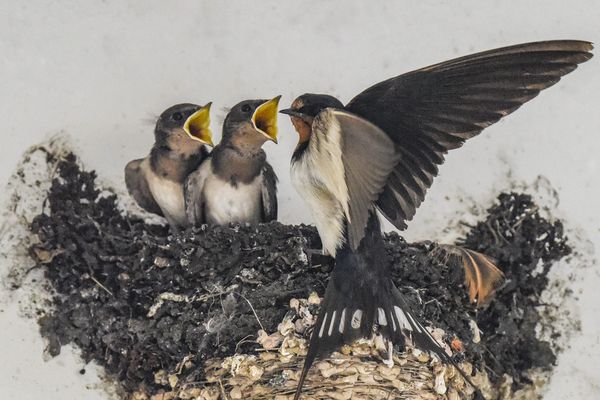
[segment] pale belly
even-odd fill
[[[231,223],[245,223],[256,224],[260,222],[262,213],[262,177],[257,177],[254,182],[247,184],[241,183],[235,186],[230,184],[213,175],[207,178],[203,191],[203,196],[205,200],[205,214],[207,222],[212,224],[223,225]]]
[[[314,218],[314,222],[322,242],[324,254],[334,257],[337,249],[343,242],[344,220],[342,207],[334,197],[318,180],[318,178],[312,176],[304,164],[300,163],[294,163],[291,168],[291,180],[296,190],[307,204]]]
[[[166,218],[170,223],[174,223],[182,227],[184,227],[188,225],[187,215],[186,217],[183,190],[183,185],[179,183],[164,179],[160,179],[151,172],[148,177],[149,188],[155,200],[163,212]]]

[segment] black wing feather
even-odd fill
[[[163,213],[160,207],[156,202],[151,192],[143,169],[142,164],[145,159],[138,159],[132,161],[127,164],[124,171],[126,187],[139,206],[147,211],[163,217]]]
[[[278,213],[277,190],[278,179],[272,167],[269,163],[265,162],[262,172],[263,177],[262,198],[262,222],[268,222],[277,220]]]
[[[212,160],[208,156],[197,169],[189,174],[184,183],[184,202],[185,210],[188,221],[191,225],[200,225],[206,223],[205,207],[205,203],[203,194],[204,186],[207,174],[207,167],[209,171]],[[208,162],[207,166],[203,165]]]
[[[411,220],[438,172],[438,166],[444,162],[444,155],[450,150],[460,147],[466,140],[479,134],[483,129],[516,110],[524,103],[538,95],[540,91],[557,83],[562,76],[575,70],[578,64],[590,59],[593,46],[590,42],[562,40],[530,43],[487,51],[448,61],[392,78],[375,85],[361,93],[349,102],[346,109],[372,122],[389,135],[402,157],[376,203],[381,212],[399,229],[406,228],[405,220]],[[394,212],[398,207],[403,212]]]

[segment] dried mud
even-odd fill
[[[332,265],[326,260],[320,264],[310,263],[303,249],[321,247],[318,235],[313,226],[272,223],[256,227],[200,227],[172,236],[167,227],[147,224],[138,217],[125,215],[118,209],[116,196],[96,186],[95,173],[82,170],[73,154],[60,161],[47,201],[46,212],[36,217],[30,228],[40,241],[29,250],[38,267],[44,268],[49,287],[54,293],[52,310],[40,320],[41,333],[48,341],[48,353],[58,355],[63,344],[75,343],[86,361],[95,360],[130,393],[142,389],[150,393],[160,390],[163,384],[155,379],[158,371],[181,371],[181,360],[193,358],[195,366],[179,374],[179,381],[203,381],[203,361],[240,352],[251,353],[260,347],[256,342],[258,329],[273,333],[287,312],[290,298],[307,298],[312,291],[323,294]],[[512,377],[515,388],[528,383],[526,372],[532,368],[551,369],[556,359],[556,346],[536,338],[536,329],[542,314],[541,293],[548,287],[548,273],[558,260],[571,252],[560,221],[551,222],[541,216],[529,195],[502,192],[484,220],[471,229],[461,244],[495,257],[508,280],[486,308],[478,309],[469,303],[463,283],[463,272],[458,266],[445,264],[434,256],[436,243],[407,243],[396,233],[387,234],[386,246],[393,260],[394,281],[426,323],[446,330],[448,344],[455,336],[465,344],[465,351],[457,355],[486,370],[492,381],[499,381],[505,373]],[[473,343],[472,319],[482,332],[479,343]]]

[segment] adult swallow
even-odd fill
[[[205,145],[212,146],[212,133],[210,129],[210,103],[202,107],[194,104],[185,103],[172,106],[163,112],[158,119],[155,128],[155,142],[150,152],[149,156],[129,162],[125,168],[125,180],[128,191],[142,208],[152,213],[165,217],[174,230],[187,227],[189,223],[185,212],[184,195],[184,183],[187,176],[201,165],[208,155]]]
[[[380,212],[399,229],[404,229],[422,201],[448,151],[460,147],[463,143],[559,81],[561,77],[592,57],[592,43],[580,41],[548,41],[512,46],[475,54],[434,65],[383,81],[360,93],[345,106],[330,95],[306,94],[296,99],[290,109],[280,111],[289,115],[299,136],[299,142],[291,161],[292,182],[311,209],[326,252],[335,258],[336,262],[312,336],[295,398],[299,398],[301,388],[309,368],[316,357],[327,355],[341,345],[362,337],[371,337],[375,325],[384,337],[401,345],[408,339],[418,346],[436,354],[445,362],[453,362],[410,310],[392,281],[376,210]],[[472,296],[483,296],[502,273],[482,255],[466,249],[461,255],[467,264],[465,269]]]
[[[240,102],[231,109],[224,121],[221,142],[215,147],[210,156],[197,170],[189,175],[184,186],[186,211],[189,222],[193,224],[206,223],[220,225],[231,223],[247,223],[254,224],[276,220],[277,216],[277,178],[271,166],[266,160],[266,155],[262,147],[267,140],[277,143],[277,109],[280,96],[270,100],[248,100]]]

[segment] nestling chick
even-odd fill
[[[149,156],[129,162],[125,168],[125,180],[128,191],[142,208],[152,213],[165,217],[174,230],[187,227],[189,223],[185,212],[184,195],[184,183],[189,174],[198,168],[209,155],[205,145],[212,146],[212,133],[210,129],[210,102],[203,107],[193,104],[186,103],[173,106],[164,111],[157,120],[155,131],[155,142]]]
[[[280,96],[270,100],[248,100],[240,102],[231,109],[224,122],[222,140],[214,149],[209,158],[194,172],[190,174],[185,184],[185,202],[188,221],[193,224],[206,223],[220,225],[231,223],[247,223],[254,224],[271,221],[277,219],[277,178],[272,168],[266,161],[266,155],[262,147],[267,140],[277,143],[277,107]]]

